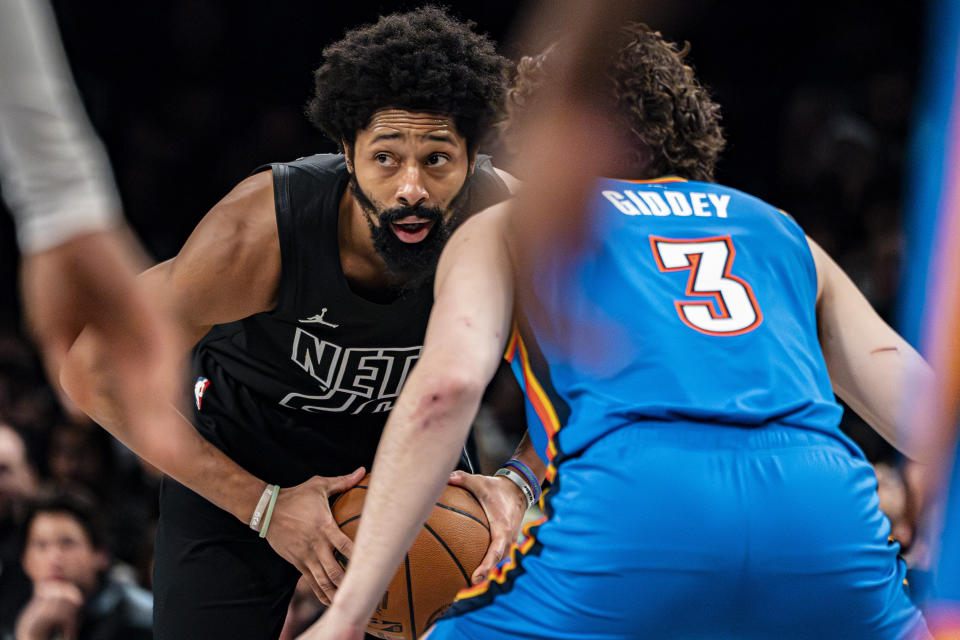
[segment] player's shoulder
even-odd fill
[[[467,198],[465,202],[464,209],[469,213],[481,211],[509,197],[513,191],[509,179],[509,175],[494,167],[490,156],[483,154],[477,154],[473,171],[468,179],[470,187],[467,191]]]
[[[495,264],[509,244],[508,223],[512,210],[512,201],[506,201],[490,207],[472,216],[457,228],[448,241],[441,256],[437,272],[438,284],[453,264],[462,264],[466,261],[475,263]]]
[[[262,236],[271,236],[276,234],[274,186],[275,176],[270,170],[250,175],[236,185],[215,205],[211,208],[197,227],[197,231],[212,231],[214,235],[238,238],[256,238]]]
[[[291,161],[270,163],[258,166],[252,173],[255,174],[269,170],[275,172],[290,172],[319,180],[325,180],[345,174],[347,170],[344,154],[314,154],[309,156],[304,156]]]
[[[639,189],[654,190],[663,192],[676,191],[688,193],[708,193],[725,195],[744,205],[759,208],[767,208],[777,210],[774,206],[762,198],[732,186],[715,182],[699,181],[676,176],[664,176],[658,178],[646,180],[634,180],[620,181]]]
[[[331,174],[338,174],[347,171],[345,155],[341,154],[313,154],[315,155],[305,156],[285,164],[296,169],[304,171],[311,174],[325,176]]]
[[[465,230],[469,233],[492,233],[501,234],[505,232],[507,221],[513,205],[511,200],[507,200],[489,207],[471,216],[460,225],[455,233]]]
[[[787,212],[761,197],[734,187],[717,183],[708,183],[704,182],[690,181],[691,189],[711,190],[716,193],[723,193],[728,194],[742,204],[771,215],[777,218],[787,219],[795,222],[792,217]]]
[[[508,200],[489,207],[470,217],[459,226],[451,236],[444,253],[458,253],[463,244],[476,244],[489,246],[506,242],[509,235],[509,217],[513,210],[512,201]]]
[[[476,156],[474,171],[485,174],[499,175],[499,170],[495,169],[491,156],[483,153],[478,153]]]
[[[606,177],[601,179],[601,188],[617,187],[633,189],[639,191],[653,191],[668,192],[672,191],[687,192],[702,192],[728,195],[733,198],[765,206],[773,206],[760,198],[735,187],[715,182],[699,181],[673,175],[665,175],[660,177],[645,179],[627,179]]]
[[[779,224],[799,228],[797,221],[785,210],[759,196],[747,192],[735,187],[719,183],[685,180],[681,183],[683,189],[689,192],[703,192],[730,196],[731,202],[736,204],[737,208],[764,216]]]

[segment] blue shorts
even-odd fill
[[[556,482],[546,497],[547,521],[531,530],[530,540],[500,565],[501,584],[494,580],[464,593],[430,634],[429,640],[519,638],[565,640],[647,638],[789,638],[900,639],[925,631],[923,619],[904,591],[905,565],[898,557],[899,545],[888,540],[891,525],[878,508],[877,483],[871,466],[837,439],[815,432],[777,425],[754,429],[681,423],[647,423],[622,428],[590,446],[582,455],[561,462]]]

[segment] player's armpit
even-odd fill
[[[913,420],[914,427],[908,430],[903,427],[906,419],[922,403],[924,395],[933,388],[934,376],[932,370],[918,353],[881,318],[847,275],[816,243],[808,239],[816,265],[818,281],[817,317],[820,342],[835,392],[885,439],[911,458],[927,462],[933,455],[931,434]]]

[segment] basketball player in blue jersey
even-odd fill
[[[466,217],[508,196],[505,180],[477,150],[480,137],[502,108],[506,63],[487,38],[435,6],[381,17],[325,48],[309,118],[344,150],[342,154],[321,154],[261,167],[238,185],[205,216],[178,255],[141,275],[142,290],[164,307],[192,350],[191,379],[182,381],[191,408],[182,415],[171,405],[149,414],[150,424],[132,423],[101,365],[104,345],[88,330],[73,346],[61,380],[78,405],[138,454],[169,475],[162,482],[154,575],[155,635],[158,640],[277,638],[298,578],[303,575],[321,601],[328,604],[342,573],[340,560],[351,555],[351,543],[330,515],[328,498],[354,485],[370,467],[386,417],[420,352],[432,301],[432,281],[440,251],[451,231]],[[482,565],[492,568],[515,538],[527,502],[517,486],[505,478],[465,475],[459,480],[476,492],[490,519],[493,542]]]
[[[525,259],[533,270],[514,281],[517,262],[509,202],[476,216],[453,235],[439,263],[434,306],[420,363],[406,384],[381,441],[351,563],[328,614],[302,640],[356,640],[452,468],[485,385],[505,350],[527,392],[537,448],[548,462],[551,486],[541,502],[547,517],[526,529],[526,538],[484,583],[464,592],[428,636],[429,640],[521,638],[578,639],[678,638],[907,638],[926,635],[925,622],[904,591],[905,568],[878,504],[876,479],[862,452],[838,428],[841,412],[835,392],[908,456],[925,457],[924,442],[894,429],[906,379],[930,384],[932,373],[916,352],[880,319],[846,275],[785,213],[747,194],[710,182],[722,139],[717,109],[683,60],[684,52],[638,24],[609,67],[618,125],[634,152],[609,159],[584,208],[580,253],[575,258],[545,251]],[[527,307],[513,310],[519,292]]]

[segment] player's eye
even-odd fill
[[[390,166],[395,163],[393,163],[393,158],[389,154],[380,152],[374,155],[374,160],[379,164],[383,166]]]
[[[444,165],[449,162],[449,158],[442,154],[431,154],[427,159],[426,164],[430,167],[439,167]]]

